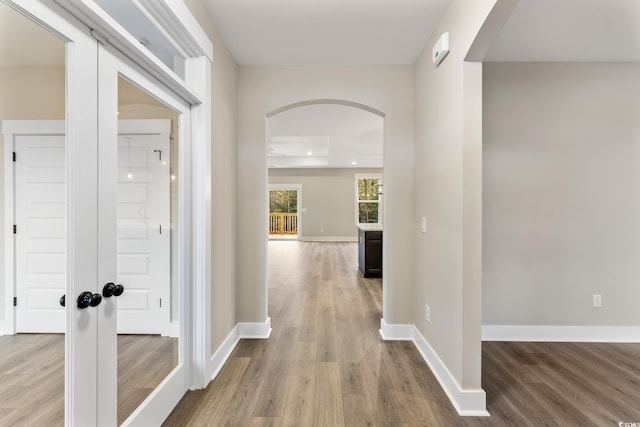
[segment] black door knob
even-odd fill
[[[64,295],[60,298],[59,302],[62,307],[65,307],[65,295]]]
[[[113,282],[109,282],[104,285],[103,289],[102,294],[105,298],[109,298],[114,295],[114,293],[116,286]]]
[[[106,298],[113,296],[119,297],[124,291],[124,286],[120,284],[115,285],[113,282],[109,282],[104,285],[102,293],[102,295]]]
[[[124,290],[124,286],[120,284],[117,284],[115,287],[114,292],[114,296],[118,297],[119,296],[123,294]]]
[[[99,294],[95,294],[89,291],[85,291],[78,296],[77,301],[77,308],[84,309],[90,306],[95,307],[100,304],[102,300],[102,296]]]

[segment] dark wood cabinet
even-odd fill
[[[359,227],[359,244],[358,251],[359,268],[364,277],[382,277],[382,248],[383,234],[382,230],[366,230]]]

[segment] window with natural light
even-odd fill
[[[356,186],[355,190],[356,194],[356,213],[355,211],[356,224],[377,224],[382,222],[382,203],[381,199],[382,179],[382,175],[378,174],[365,175],[361,174],[355,174],[355,180]]]

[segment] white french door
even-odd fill
[[[164,271],[157,273],[164,280],[169,280],[169,263],[177,270],[170,274],[176,298],[165,298],[172,301],[172,310],[178,313],[176,319],[182,328],[178,334],[178,360],[176,365],[163,381],[126,421],[126,425],[159,426],[188,389],[190,377],[187,338],[181,318],[187,313],[187,287],[182,285],[190,281],[190,270],[184,267],[190,265],[188,199],[190,182],[188,174],[189,144],[178,144],[173,148],[140,137],[135,144],[119,136],[118,120],[119,114],[119,92],[123,81],[146,94],[176,113],[178,134],[175,138],[180,141],[190,141],[190,105],[155,80],[113,48],[101,44],[98,49],[98,60],[100,73],[98,93],[99,102],[98,165],[98,283],[107,284],[121,277],[125,291],[122,297],[106,298],[99,311],[103,313],[98,320],[98,400],[108,403],[98,408],[98,425],[115,426],[115,408],[117,404],[118,349],[117,344],[118,316],[127,316],[126,310],[118,310],[119,301],[131,290],[137,300],[139,316],[145,317],[145,304],[159,304],[143,283],[129,289],[127,278],[132,279],[136,272],[138,277],[147,275],[149,266],[146,262],[151,256],[147,245],[123,243],[123,227],[129,221],[144,222],[144,215],[123,215],[123,201],[132,202],[138,211],[148,209],[147,203],[170,204],[166,196],[154,194],[154,187],[144,183],[153,181],[146,175],[155,173],[166,177],[166,186],[177,183],[177,190],[171,198],[175,207],[170,227],[166,219],[164,235],[160,230],[160,223],[144,226],[144,235],[154,234],[154,238],[164,239],[172,233],[172,252],[179,261],[174,263],[167,260]],[[169,178],[168,168],[171,158],[169,151],[177,153],[177,160],[173,159],[176,172]],[[139,162],[144,168],[132,168],[134,162]]]
[[[47,256],[64,259],[65,321],[65,426],[114,426],[118,424],[118,296],[108,296],[106,284],[119,283],[118,238],[118,81],[123,78],[177,113],[180,141],[190,141],[190,105],[167,89],[114,49],[104,46],[91,35],[91,30],[50,0],[0,0],[63,39],[66,46],[66,105],[64,143],[65,174],[63,187],[66,205],[65,234],[66,242],[64,250],[57,248]],[[188,334],[189,322],[183,321],[188,315],[190,272],[190,213],[189,144],[185,143],[178,149],[180,162],[177,175],[176,211],[172,226],[175,249],[175,264],[171,261],[175,300],[175,320],[181,333],[177,343],[177,363],[162,381],[125,421],[124,425],[159,426],[188,388],[191,379]],[[60,288],[53,291],[40,293],[40,299],[58,299]],[[55,263],[49,259],[38,266],[55,270]],[[42,197],[54,197],[54,193],[42,193]],[[127,289],[126,278],[122,276],[125,293]],[[50,176],[46,182],[55,182]]]

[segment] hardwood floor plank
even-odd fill
[[[375,421],[375,413],[371,410],[371,406],[367,402],[366,396],[362,394],[343,394],[344,424],[350,427],[366,427],[374,425]]]
[[[254,413],[254,417],[280,417],[283,415],[285,400],[286,387],[291,370],[289,368],[294,362],[296,346],[299,330],[298,328],[284,328],[284,333],[278,341],[280,351],[272,353],[270,357],[274,359],[267,362],[267,369],[261,392],[258,399]]]
[[[337,363],[329,362],[317,363],[317,376],[322,381],[316,381],[315,395],[314,416],[313,425],[319,427],[339,427],[344,426],[344,412],[342,400],[342,389],[341,389],[339,368]]]
[[[402,410],[402,405],[400,404],[398,392],[394,387],[390,372],[386,363],[382,360],[380,364],[380,368],[377,386],[376,400],[375,405],[377,409],[377,419],[385,423],[393,423],[406,422],[406,415]],[[383,345],[383,348],[388,345],[393,345],[391,343]]]
[[[306,425],[312,425],[314,412],[315,391],[315,387],[317,379],[316,365],[317,343],[309,343],[301,342],[297,344],[295,360],[287,387],[282,425],[286,427],[294,427]]]
[[[413,425],[428,426],[437,424],[437,420],[431,408],[419,388],[413,376],[409,367],[412,363],[416,363],[416,358],[412,346],[407,346],[406,343],[394,343],[394,345],[389,345],[384,347],[382,355],[384,364],[389,370],[394,388],[398,393],[400,402],[404,410],[406,420],[409,425]]]
[[[278,417],[253,417],[248,427],[282,427],[282,419]]]

